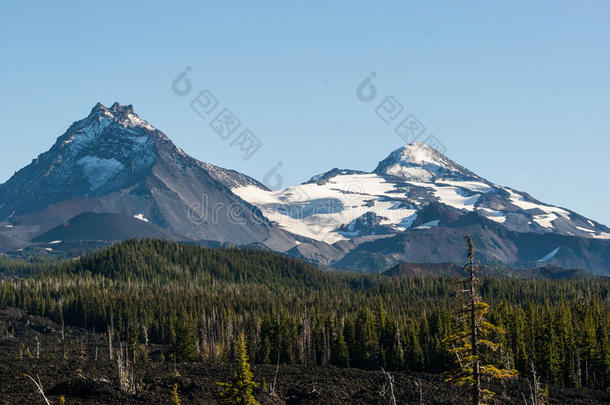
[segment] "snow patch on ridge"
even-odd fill
[[[451,186],[444,186],[432,183],[408,182],[411,184],[421,187],[432,189],[434,194],[438,199],[442,203],[456,208],[470,211],[474,211],[475,205],[481,196],[481,194],[467,195],[462,191],[461,187]]]
[[[480,194],[476,194],[471,196],[465,196],[460,193],[458,188],[454,187],[440,187],[435,190],[435,194],[439,199],[442,203],[461,209],[472,211],[474,210],[475,205],[481,196]]]
[[[133,127],[142,127],[148,130],[155,130],[155,128],[146,121],[142,119],[138,116],[132,113],[127,115],[127,116],[121,123],[128,126]]]
[[[437,227],[440,221],[441,220],[433,220],[435,221],[430,221],[418,226],[414,227],[413,229],[421,230],[430,229],[433,227]]]
[[[524,196],[520,194],[515,192],[508,188],[502,188],[510,194],[510,202],[514,205],[524,210],[539,209],[548,214],[555,213],[567,218],[569,218],[569,214],[566,210],[553,206],[526,201]]]
[[[483,216],[488,219],[494,221],[498,223],[505,223],[507,218],[502,211],[495,210],[487,208],[481,207],[476,210]]]
[[[148,224],[149,220],[141,213],[134,215],[134,219],[135,218],[144,222],[147,222]]]
[[[549,214],[545,214],[534,216],[533,218],[536,223],[545,228],[551,229],[554,227],[553,226],[552,222],[560,217],[553,213],[547,213]]]
[[[560,249],[560,247],[558,247],[546,255],[542,258],[537,261],[541,262],[547,262],[554,258]]]
[[[102,187],[114,176],[124,169],[124,166],[117,160],[113,158],[107,159],[91,156],[86,156],[76,161],[77,165],[81,166],[84,175],[90,185],[92,192]]]
[[[473,192],[482,193],[486,193],[494,191],[494,187],[491,186],[482,182],[476,181],[462,181],[444,180],[440,180],[436,183],[439,185],[447,185],[462,188]]]

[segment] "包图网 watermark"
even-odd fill
[[[209,127],[222,139],[230,142],[230,146],[238,148],[243,153],[242,158],[246,160],[250,159],[263,145],[262,141],[249,129],[242,125],[242,120],[227,107],[222,105],[210,89],[202,89],[197,94],[193,93],[193,85],[188,76],[192,69],[189,65],[172,80],[171,91],[180,98],[195,94],[190,100],[189,106],[202,119],[209,121]],[[230,222],[243,225],[242,221],[246,218],[255,222],[259,219],[254,213],[249,212],[239,216],[240,207],[236,206],[226,207],[221,204],[212,207],[208,207],[206,195],[200,202],[196,201],[190,204],[187,215],[191,222],[195,224],[216,224],[223,210]],[[280,170],[284,163],[278,162],[267,171],[263,178],[263,184],[271,190],[278,190],[284,187],[284,179]],[[301,194],[301,198],[310,199],[306,192],[300,186],[295,189]]]
[[[220,108],[220,103],[215,95],[209,89],[205,89],[198,92],[196,96],[191,100],[190,105],[192,109],[201,119],[210,120],[209,125],[212,130],[221,138],[230,142],[230,146],[237,147],[243,153],[242,158],[246,160],[250,159],[263,145],[261,141],[250,129],[243,127],[241,121],[228,107]],[[176,96],[185,97],[191,94],[193,90],[192,82],[187,76],[192,70],[189,66],[176,76],[171,84],[172,91]]]
[[[446,148],[437,137],[431,134],[425,136],[426,128],[422,122],[412,113],[406,112],[403,104],[398,101],[394,95],[387,95],[375,108],[375,113],[386,125],[390,125],[394,127],[394,131],[405,143],[410,144],[417,141],[421,141],[444,155]],[[376,86],[372,83],[377,74],[374,71],[362,81],[358,86],[356,90],[356,94],[359,100],[365,103],[373,102],[377,97],[378,92]]]

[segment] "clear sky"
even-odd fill
[[[502,2],[393,2],[327,1],[232,2],[228,1],[160,2],[6,2],[0,9],[0,89],[3,96],[0,100],[0,183],[51,146],[72,122],[85,117],[96,102],[133,104],[136,113],[166,133],[179,146],[198,159],[237,170],[261,180],[279,162],[284,185],[299,183],[334,167],[369,170],[403,142],[375,112],[377,104],[392,94],[408,114],[413,114],[444,144],[447,156],[493,182],[526,191],[542,201],[566,207],[610,226],[610,76],[610,1]],[[264,144],[249,160],[243,160],[240,150],[209,128],[210,118],[202,119],[188,105],[203,89],[209,89],[223,108],[228,108]],[[356,88],[372,71],[378,98],[367,104],[356,97]],[[188,66],[192,93],[179,98],[171,89],[172,80]]]

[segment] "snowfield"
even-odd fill
[[[538,209],[543,211],[547,213],[547,214],[554,213],[558,214],[564,217],[569,218],[569,213],[565,210],[557,207],[526,201],[524,196],[508,188],[504,188],[505,191],[509,192],[510,196],[510,202],[514,205],[524,210],[529,210]]]
[[[503,212],[495,210],[488,208],[481,207],[477,210],[481,215],[490,220],[492,220],[499,223],[503,223],[506,222],[507,217],[505,216]]]
[[[269,220],[277,222],[283,229],[296,234],[331,243],[350,238],[344,233],[339,233],[336,229],[343,225],[347,226],[354,220],[368,212],[374,213],[378,216],[387,218],[381,224],[396,225],[398,230],[405,230],[411,225],[415,218],[416,209],[405,207],[401,201],[396,199],[393,184],[374,174],[363,175],[340,175],[332,178],[324,184],[312,183],[289,187],[278,191],[268,191],[252,185],[232,189],[232,191],[246,201],[259,207],[263,213]]]
[[[422,143],[415,143],[394,151],[380,163],[372,174],[338,169],[312,177],[309,182],[277,191],[268,191],[254,184],[232,188],[233,192],[246,201],[260,208],[264,215],[289,232],[330,243],[364,235],[361,231],[355,229],[357,219],[368,213],[376,214],[383,232],[401,232],[410,228],[421,230],[443,225],[442,221],[428,219],[426,223],[413,226],[421,210],[434,201],[465,212],[475,212],[481,216],[518,232],[554,232],[569,235],[579,235],[610,240],[610,234],[589,228],[596,228],[592,221],[573,220],[568,210],[538,202],[527,195],[507,187],[499,186],[477,176]],[[370,235],[378,233],[380,228],[370,228]]]

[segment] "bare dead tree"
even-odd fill
[[[397,404],[394,392],[394,378],[391,374],[387,372],[382,368],[381,369],[382,371],[386,377],[387,378],[390,391],[390,398],[389,405],[397,405]]]
[[[277,360],[275,373],[272,385],[271,386],[271,394],[275,395],[275,392],[279,370],[280,360],[280,346],[281,338],[280,329],[279,327],[280,323],[279,314],[277,318],[278,330],[278,338],[277,342],[278,346],[277,349]]]
[[[84,337],[80,339],[79,340],[80,357],[83,362],[84,361],[86,357],[86,346],[85,339]]]
[[[532,405],[539,405],[545,401],[540,397],[540,392],[541,390],[539,378],[538,378],[533,361],[530,360],[530,363],[532,375],[532,383],[528,380],[528,384],[530,388],[530,397]]]
[[[480,366],[479,355],[478,332],[479,330],[478,319],[476,315],[476,308],[479,300],[478,297],[476,284],[478,281],[474,273],[474,247],[470,236],[469,234],[467,239],[468,255],[468,262],[469,276],[468,281],[469,289],[471,328],[472,355],[474,359],[473,368],[473,377],[474,381],[473,390],[473,405],[479,405],[480,403],[481,392],[480,383]]]
[[[280,357],[280,352],[279,343],[278,345],[278,352],[277,359],[276,368],[274,376],[273,382],[270,388],[271,388],[270,392],[271,394],[275,394],[275,391],[277,382],[277,378],[279,373]]]
[[[109,355],[109,359],[112,360],[113,360],[113,356],[112,337],[112,326],[108,327],[108,341]]]
[[[36,380],[31,376],[27,374],[23,374],[27,377],[35,384],[38,391],[40,393],[44,400],[47,405],[51,405],[44,392],[39,376],[38,375]]]
[[[148,328],[144,325],[143,324],[142,328],[145,344],[146,347],[148,347],[149,340],[148,333]]]
[[[416,378],[416,384],[418,388],[419,392],[419,404],[422,405],[423,405],[423,394],[421,382],[419,378]]]
[[[119,385],[121,390],[131,394],[135,394],[136,392],[134,373],[131,365],[129,361],[128,345],[119,344],[119,348],[117,351],[117,362],[119,378]]]
[[[63,315],[62,314],[61,333],[61,342],[63,354],[63,358],[66,359],[68,358],[67,353],[65,342],[65,325],[63,317]]]
[[[180,375],[177,369],[176,353],[173,353],[174,372],[174,374],[177,378]]]

